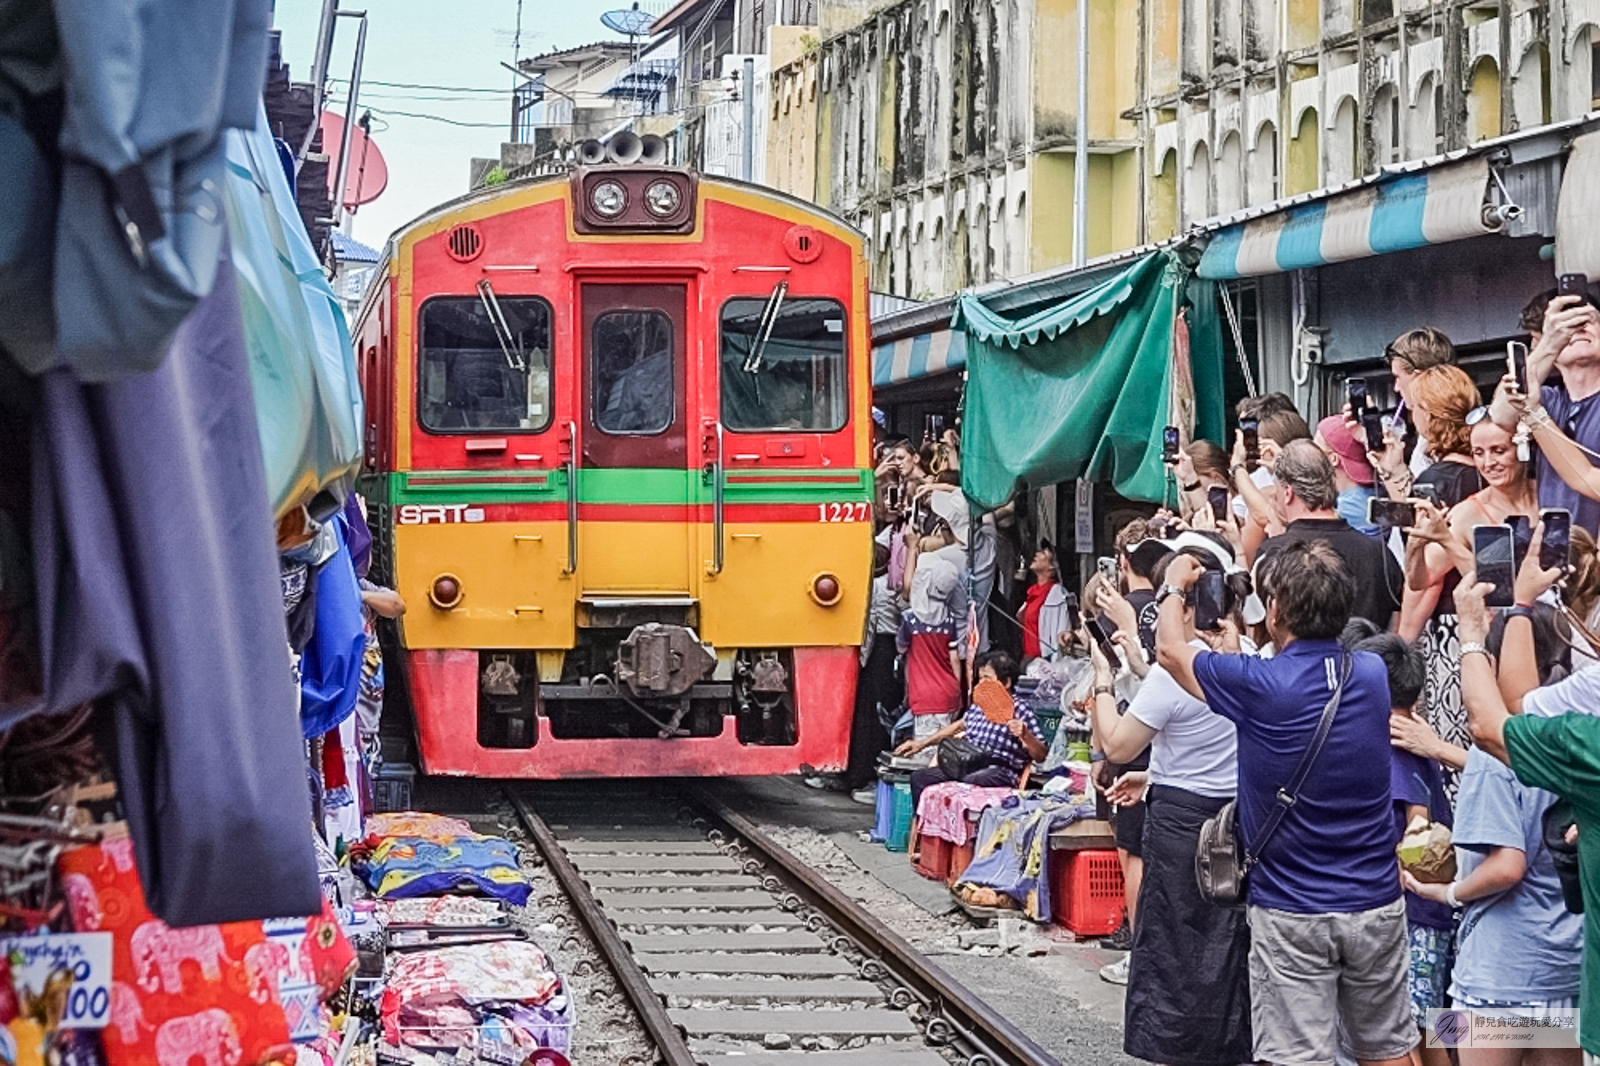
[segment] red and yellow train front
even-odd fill
[[[389,574],[412,608],[401,623],[404,667],[424,771],[507,777],[769,774],[842,767],[848,745],[858,654],[870,592],[872,531],[865,261],[859,236],[829,216],[773,192],[665,168],[596,167],[562,178],[503,188],[448,205],[395,236],[386,290],[368,304],[360,330],[370,416],[370,480],[390,545]]]

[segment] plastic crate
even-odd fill
[[[919,832],[916,852],[912,862],[913,869],[923,877],[938,881],[944,881],[949,871],[952,844],[942,838]]]
[[[895,852],[906,852],[909,847],[909,836],[913,815],[910,782],[907,780],[894,782],[891,791],[891,814],[884,844],[887,850]]]
[[[976,830],[974,828],[966,843],[959,845],[949,845],[949,854],[945,879],[946,884],[952,887],[956,884],[974,858]]]
[[[375,812],[384,813],[412,810],[412,792],[417,771],[415,767],[404,763],[381,763],[373,783]]]
[[[1121,923],[1125,906],[1124,881],[1117,851],[1106,850],[1055,851],[1050,856],[1052,919],[1078,936],[1101,936],[1111,934]]]

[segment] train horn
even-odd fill
[[[636,163],[640,160],[643,150],[643,143],[640,137],[629,131],[625,130],[616,134],[606,142],[605,150],[608,158],[614,163],[628,165]]]
[[[666,165],[668,158],[668,149],[667,142],[657,135],[647,134],[640,138],[641,146],[640,163],[645,165],[654,166]]]
[[[604,163],[607,158],[607,150],[605,145],[597,139],[587,139],[577,149],[577,160],[581,165],[592,166]]]

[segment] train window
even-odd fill
[[[538,432],[548,427],[551,417],[550,305],[540,298],[505,296],[494,300],[504,324],[493,319],[482,297],[444,297],[427,300],[420,312],[421,353],[419,389],[419,420],[424,429],[435,432]]]
[[[659,310],[625,310],[603,313],[594,320],[591,341],[594,427],[604,432],[617,435],[654,434],[665,430],[672,424],[675,402],[673,374],[673,331],[671,319]]]
[[[844,305],[829,298],[735,298],[724,305],[721,318],[721,409],[723,424],[731,430],[764,431],[802,430],[831,432],[844,427],[847,409],[846,318]],[[771,318],[770,333],[763,323]]]

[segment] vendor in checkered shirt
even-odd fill
[[[1023,771],[1030,763],[1044,759],[1047,750],[1032,708],[1024,702],[1016,704],[1013,716],[1003,723],[992,722],[977,706],[969,706],[963,717],[927,737],[906,741],[895,753],[904,756],[935,746],[946,738],[962,736],[989,755],[989,762],[961,779],[965,783],[989,787],[1016,787]],[[992,651],[979,656],[976,661],[978,678],[997,681],[1010,692],[1021,672],[1014,660],[1005,651]],[[912,773],[913,810],[925,787],[950,780],[938,765]]]

